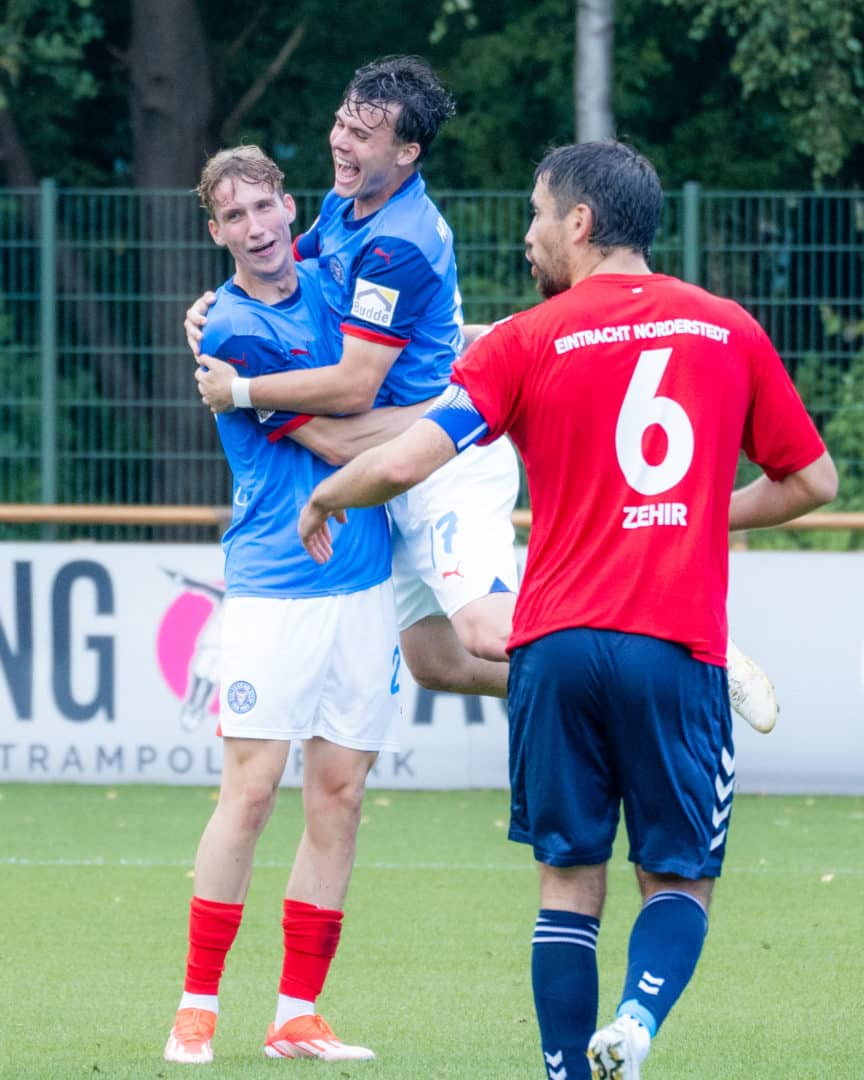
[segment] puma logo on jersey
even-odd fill
[[[626,506],[621,509],[625,518],[621,526],[625,529],[634,529],[657,525],[687,526],[687,505],[680,503],[658,503],[638,506]]]
[[[379,247],[373,248],[373,254],[378,255],[383,258],[389,267],[391,259],[391,254],[386,252]]]

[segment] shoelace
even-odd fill
[[[175,1029],[176,1035],[180,1041],[205,1041],[212,1036],[214,1028],[210,1013],[206,1010],[192,1009],[188,1010],[184,1009],[180,1013],[175,1021]]]

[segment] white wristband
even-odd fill
[[[251,395],[250,391],[251,383],[251,379],[239,377],[235,377],[231,383],[231,395],[235,408],[252,408]]]

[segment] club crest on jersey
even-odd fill
[[[241,679],[232,683],[227,690],[226,696],[227,704],[232,711],[238,714],[248,713],[253,708],[257,701],[257,693],[251,684]]]
[[[331,256],[328,262],[328,269],[331,276],[338,285],[342,286],[345,282],[345,274],[343,266],[336,256]]]
[[[358,277],[355,287],[352,303],[351,314],[356,317],[379,326],[389,327],[392,323],[400,291]]]

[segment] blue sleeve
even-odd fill
[[[343,330],[353,327],[374,331],[393,339],[395,344],[405,344],[411,337],[415,324],[424,314],[441,287],[441,280],[418,246],[404,239],[379,236],[364,251],[357,265],[354,288],[350,310],[343,321]]]
[[[457,453],[467,448],[488,433],[490,427],[479,411],[465,388],[452,383],[433,404],[423,413],[423,417],[437,423],[453,441]]]
[[[205,349],[206,335],[201,350],[233,365],[240,377],[248,378],[288,370],[284,353],[276,343],[256,336],[234,335],[227,338],[214,349]],[[251,418],[256,418],[263,433],[270,433],[291,424],[300,414],[292,411],[261,409],[247,410]]]
[[[317,257],[319,253],[319,241],[317,229],[319,219],[317,218],[309,230],[295,237],[293,244],[293,250],[295,258],[298,262],[309,259],[313,259]]]

